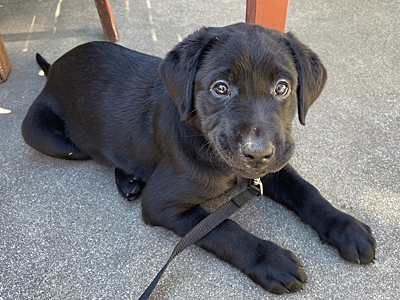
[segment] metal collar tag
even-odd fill
[[[258,185],[259,191],[259,195],[263,195],[263,184],[260,178],[255,178],[257,179],[254,179],[252,184],[257,187]]]

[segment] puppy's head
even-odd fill
[[[240,175],[247,178],[257,178],[279,170],[288,162],[293,152],[294,144],[291,134],[291,124],[297,109],[300,122],[304,124],[308,109],[320,94],[326,80],[326,71],[316,54],[300,42],[290,33],[286,34],[254,25],[242,23],[220,28],[203,28],[188,37],[174,48],[161,63],[159,71],[165,87],[179,109],[182,121],[189,119],[202,133],[224,162],[230,166]]]

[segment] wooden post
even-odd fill
[[[246,22],[255,24],[285,32],[286,23],[289,0],[247,0],[246,11]]]
[[[11,65],[4,46],[3,41],[0,34],[0,83],[4,82],[6,81],[11,69]]]
[[[107,41],[113,42],[117,42],[118,40],[118,32],[109,0],[94,0],[97,8],[98,12],[102,25],[104,33],[106,37]]]

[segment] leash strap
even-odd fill
[[[170,262],[181,252],[189,246],[193,244],[211,231],[243,206],[253,199],[261,195],[263,191],[262,184],[260,179],[255,179],[249,186],[248,188],[219,207],[200,222],[182,238],[176,246],[167,262],[141,296],[138,300],[147,300],[151,294]]]

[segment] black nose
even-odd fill
[[[260,140],[256,140],[248,142],[243,145],[242,146],[242,153],[245,158],[246,159],[250,161],[264,162],[269,160],[273,157],[275,150],[275,149],[274,145],[270,142],[263,139],[258,139]]]

